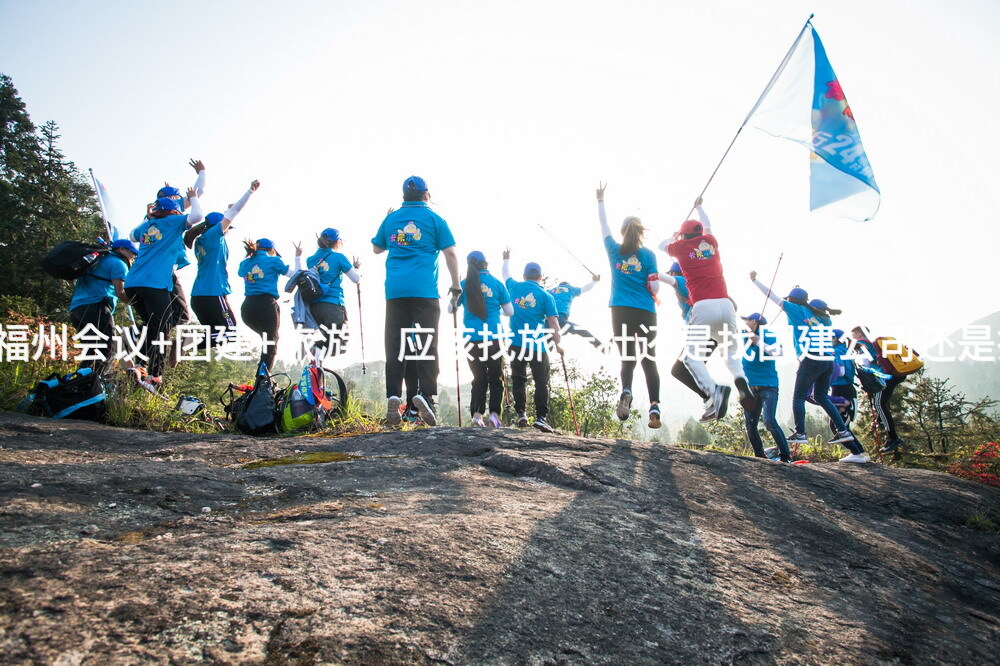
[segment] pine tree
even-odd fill
[[[58,147],[58,126],[51,120],[38,129],[33,123],[9,76],[0,74],[0,297],[26,297],[35,303],[43,314],[54,320],[66,320],[72,283],[51,278],[41,270],[37,261],[58,242],[71,239],[92,241],[102,234],[103,227],[92,188],[73,163],[67,160]]]

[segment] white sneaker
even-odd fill
[[[862,463],[866,463],[870,462],[870,456],[863,452],[858,454],[850,454],[840,459],[839,462]]]
[[[702,423],[714,420],[716,412],[715,402],[711,396],[703,402],[705,411],[699,420]]]
[[[478,427],[486,427],[482,415],[477,414],[472,417],[472,422],[473,426]]]
[[[619,403],[616,409],[616,417],[625,422],[629,417],[631,404],[632,402],[632,393],[628,390],[623,390],[620,395]]]
[[[852,441],[854,440],[854,435],[847,429],[842,429],[844,430],[837,431],[828,443],[835,444]]]
[[[418,394],[413,399],[413,403],[416,407],[420,417],[424,424],[430,426],[436,426],[436,417],[430,405],[424,396]]]
[[[805,434],[796,432],[787,438],[787,443],[792,444],[803,444],[808,442],[808,439]]]
[[[497,428],[502,428],[502,422],[500,416],[496,413],[491,413],[488,422],[490,427]]]
[[[389,426],[398,426],[401,422],[401,405],[402,401],[399,397],[393,396],[388,399],[386,415],[386,421]]]

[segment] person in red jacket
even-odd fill
[[[710,340],[717,342],[739,393],[740,402],[745,411],[754,410],[755,401],[744,374],[742,363],[742,348],[734,303],[729,297],[720,256],[718,242],[711,232],[710,222],[701,207],[702,201],[700,196],[695,203],[700,220],[686,220],[675,234],[672,242],[666,240],[659,246],[678,262],[686,282],[691,308],[688,323],[687,343],[681,359],[689,374],[708,397],[705,401],[706,410],[701,420],[705,422],[722,418],[726,413],[731,387],[715,383],[708,371],[705,362],[712,350]]]

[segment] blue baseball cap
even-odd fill
[[[467,259],[467,263],[485,263],[486,261],[485,255],[480,251],[473,251],[468,254]]]
[[[814,299],[810,301],[809,300],[808,305],[812,308],[820,310],[827,310],[830,308],[825,301],[821,299]]]
[[[204,220],[207,226],[210,227],[220,223],[224,218],[224,214],[217,212],[213,212],[206,215]]]
[[[534,262],[530,262],[525,265],[524,271],[523,273],[524,277],[539,278],[543,275],[539,264]]]
[[[682,270],[678,262],[674,261],[670,267],[668,272],[675,273],[682,273]]]
[[[840,339],[844,337],[844,332],[842,329],[838,329],[834,328],[836,329],[832,329],[832,333],[835,338],[839,340]]]
[[[785,300],[796,299],[804,300],[808,299],[808,293],[806,290],[799,287],[796,287],[791,290]]]
[[[322,231],[320,235],[328,241],[331,242],[336,242],[340,239],[340,235],[338,230],[334,228],[327,228]]]
[[[157,192],[157,198],[163,197],[167,197],[182,196],[182,194],[178,188],[173,187],[169,186],[165,186]]]
[[[259,249],[274,249],[274,243],[269,239],[265,238],[261,238],[256,241],[256,247]]]
[[[116,239],[111,244],[111,249],[126,248],[134,253],[138,254],[138,248],[133,242],[128,239]]]
[[[172,210],[180,210],[180,203],[176,200],[169,197],[159,197],[156,201],[156,207],[161,210],[171,211]]]
[[[422,178],[415,176],[411,176],[404,181],[403,186],[403,190],[404,194],[409,191],[421,191],[426,192],[428,189],[426,183]]]
[[[747,321],[753,321],[757,322],[760,326],[764,326],[768,323],[766,318],[759,313],[753,313],[749,315],[741,318]]]

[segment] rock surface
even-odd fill
[[[582,439],[529,432],[438,428],[344,438],[254,438],[138,432],[73,421],[48,421],[0,412],[0,653],[5,663],[294,663],[618,664],[995,663],[1000,652],[1000,535],[964,526],[969,514],[1000,510],[1000,491],[939,473],[850,464],[789,465],[628,441]],[[248,464],[287,457],[281,464],[247,468]]]

